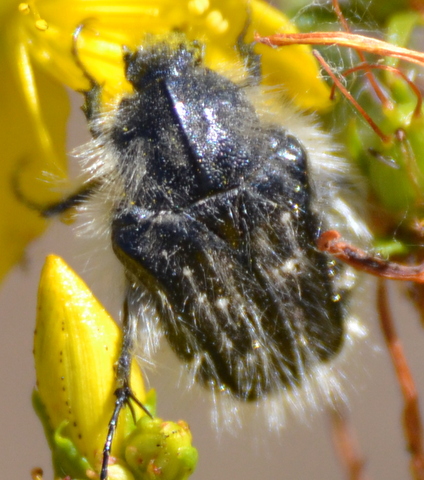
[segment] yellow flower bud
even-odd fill
[[[76,448],[78,458],[84,457],[90,466],[98,471],[109,422],[114,407],[115,371],[115,364],[118,358],[121,344],[121,333],[118,327],[82,281],[59,257],[49,255],[41,276],[38,301],[38,311],[34,345],[34,351],[37,379],[37,398],[44,411],[46,427],[55,433],[55,448],[61,448],[62,444],[69,442]],[[130,410],[126,408],[121,413],[112,449],[112,457],[122,458],[123,448],[122,441],[135,426]],[[132,369],[131,386],[137,398],[142,402],[147,401],[139,368],[134,364]],[[136,418],[140,418],[144,414],[139,408],[135,407]],[[121,474],[117,478],[124,478]]]

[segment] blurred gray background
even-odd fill
[[[171,369],[177,362],[166,355],[158,358],[158,371],[148,374],[150,385],[158,391],[158,413],[162,418],[176,420],[183,419],[189,422],[200,457],[198,468],[192,478],[202,480],[256,480],[260,478],[294,480],[336,480],[346,478],[337,460],[331,444],[328,416],[325,411],[306,415],[303,422],[289,417],[286,427],[277,434],[268,432],[266,427],[258,422],[240,431],[237,436],[217,431],[210,423],[210,407],[206,393],[177,388],[178,372]],[[0,479],[29,479],[32,467],[43,467],[46,480],[52,479],[49,451],[39,422],[32,410],[30,399],[35,380],[32,353],[32,337],[35,321],[37,284],[45,256],[50,253],[61,255],[83,278],[85,261],[80,246],[74,240],[71,227],[54,220],[46,236],[31,244],[25,261],[11,272],[0,291],[1,343],[0,469]],[[399,480],[409,478],[408,458],[401,428],[401,399],[389,359],[380,334],[375,313],[375,285],[368,279],[360,289],[355,302],[355,311],[369,330],[369,336],[345,363],[346,389],[350,409],[370,476],[379,480]],[[398,328],[423,400],[424,396],[424,333],[417,314],[406,300],[404,286],[392,284],[390,288],[391,301]],[[85,121],[76,107],[70,122],[69,150],[88,139]]]

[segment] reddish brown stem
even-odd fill
[[[333,73],[330,67],[317,50],[313,50],[313,54],[331,77],[335,84],[352,105],[353,105],[364,118],[375,132],[380,137],[383,142],[388,143],[392,140],[392,137],[385,134],[382,131],[363,108],[350,93]]]
[[[424,283],[424,265],[412,266],[403,265],[379,258],[378,256],[374,256],[342,240],[340,234],[334,230],[323,232],[317,242],[318,249],[331,254],[342,261],[357,269],[368,273],[378,277],[396,280],[411,281],[419,283]]]
[[[366,67],[368,64],[365,57],[364,53],[360,50],[356,50],[357,53],[361,61],[363,62],[366,76],[377,96],[385,107],[386,108],[393,108],[392,104],[387,98],[382,91],[370,69]],[[333,0],[333,8],[337,16],[339,21],[343,27],[346,32],[351,33],[349,26],[340,8],[339,1],[337,0]]]
[[[369,480],[369,476],[364,471],[365,462],[360,452],[354,429],[349,420],[348,414],[345,407],[339,406],[329,409],[332,431],[333,444],[338,458],[344,469],[347,473],[348,480]]]
[[[271,46],[281,46],[305,44],[316,45],[337,45],[356,49],[382,56],[388,56],[400,59],[423,66],[424,64],[424,53],[400,47],[374,38],[346,32],[311,32],[309,33],[282,33],[273,35],[266,37],[262,37],[258,34],[255,34],[255,41]]]
[[[350,74],[360,70],[373,69],[378,69],[392,72],[402,77],[402,79],[406,82],[417,97],[417,103],[413,113],[413,117],[418,117],[421,115],[422,105],[423,100],[421,92],[414,82],[413,82],[399,69],[387,65],[371,64],[367,63],[365,64],[361,64],[351,68],[341,74],[345,77]],[[331,98],[334,94],[334,90],[335,86],[332,87]]]
[[[422,435],[422,425],[419,407],[417,389],[405,356],[401,342],[396,332],[391,315],[388,302],[386,286],[384,281],[380,280],[378,284],[378,291],[377,298],[380,323],[397,377],[404,401],[403,421],[405,436],[407,444],[407,449],[411,457],[410,467],[415,480],[424,480],[424,457]]]

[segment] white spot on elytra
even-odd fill
[[[216,301],[216,307],[222,310],[227,310],[229,303],[229,302],[228,298],[224,297],[219,297]]]
[[[292,273],[296,271],[298,263],[296,259],[290,259],[286,261],[281,265],[281,271],[284,273]]]
[[[201,304],[202,304],[206,303],[207,298],[206,294],[202,293],[204,294],[199,294],[198,299],[198,303]]]
[[[286,224],[290,224],[291,222],[291,216],[289,212],[285,212],[281,215],[281,219],[282,223]]]
[[[191,278],[193,276],[192,272],[189,267],[184,267],[183,270],[183,275],[186,277]]]

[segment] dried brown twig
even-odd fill
[[[386,286],[384,280],[379,280],[377,296],[377,305],[381,326],[397,377],[404,401],[403,420],[404,429],[407,446],[407,450],[410,454],[411,458],[410,467],[414,480],[424,480],[424,458],[421,415],[420,414],[417,389],[405,356],[401,342],[396,332],[390,312]]]
[[[424,264],[411,266],[404,265],[386,260],[362,250],[357,247],[346,242],[341,239],[341,235],[336,230],[330,230],[322,233],[317,243],[319,249],[331,254],[340,260],[357,269],[381,278],[386,278],[394,280],[413,281],[419,283],[424,283]]]
[[[332,429],[332,438],[335,451],[339,460],[347,474],[348,480],[370,480],[370,478],[365,472],[365,461],[360,451],[354,428],[350,421],[349,415],[347,409],[344,405],[338,404],[329,409],[330,420]]]
[[[315,45],[337,45],[352,48],[382,56],[388,56],[400,59],[423,66],[424,64],[424,53],[396,46],[392,44],[371,37],[345,32],[313,32],[309,33],[283,33],[272,35],[268,37],[262,37],[256,33],[255,37],[255,41],[272,46],[280,46],[306,44]]]

